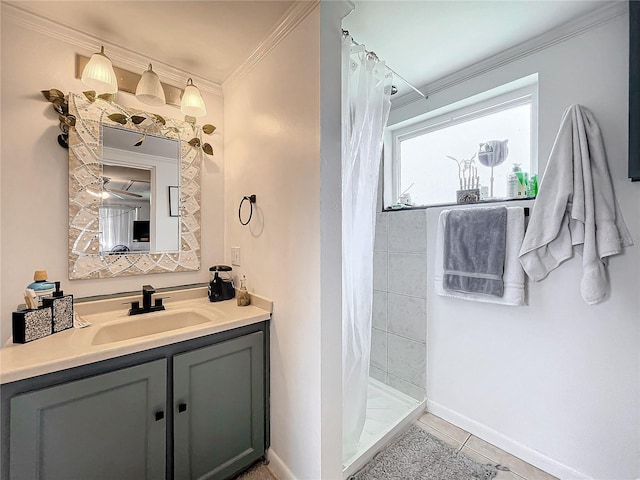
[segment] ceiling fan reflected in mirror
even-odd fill
[[[118,184],[113,184],[112,186],[108,186],[112,181],[112,177],[102,176],[101,179],[101,184],[103,192],[110,194],[120,199],[133,198],[143,198],[144,195],[129,190],[133,187],[135,183],[144,183],[148,184],[151,183],[146,181],[140,180],[130,180],[123,185],[121,184],[124,182],[117,182]],[[122,188],[115,188],[120,187]]]

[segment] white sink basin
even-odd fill
[[[167,311],[141,314],[129,317],[127,320],[109,324],[100,327],[92,341],[92,345],[102,345],[165,332],[193,326],[213,321],[220,316],[213,312],[209,312],[205,315],[194,310],[182,310],[178,311]]]

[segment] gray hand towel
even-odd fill
[[[504,285],[503,278],[506,244],[507,209],[503,206],[498,207],[458,209],[449,212],[445,228],[444,245],[444,289],[449,290],[472,293],[479,293],[501,297],[504,293]]]

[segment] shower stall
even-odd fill
[[[348,477],[358,470],[396,434],[420,416],[425,411],[426,357],[426,274],[427,270],[426,249],[426,211],[422,209],[376,213],[374,253],[371,349],[367,395],[366,420],[356,453],[343,456],[344,476]]]

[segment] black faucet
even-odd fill
[[[143,305],[141,309],[140,306],[139,301],[135,301],[131,302],[131,308],[128,313],[129,315],[133,315],[152,312],[165,310],[165,307],[162,302],[163,299],[160,297],[155,299],[154,305],[152,305],[152,295],[157,291],[150,285],[144,285],[142,288]]]

